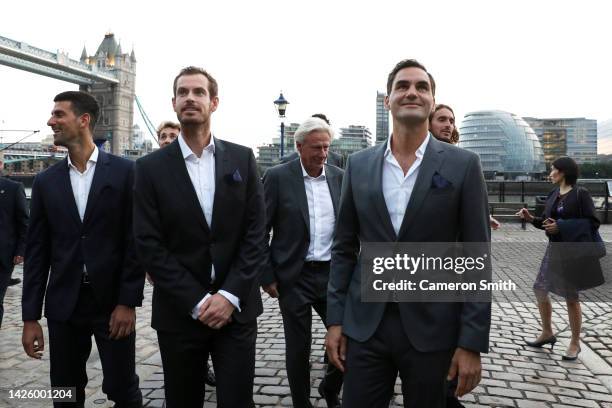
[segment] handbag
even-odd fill
[[[580,250],[584,257],[589,257],[600,258],[604,257],[607,253],[605,243],[602,238],[597,228],[591,228],[591,237],[590,241],[583,241],[586,242],[592,242],[594,245],[580,245],[583,247]],[[579,218],[583,218],[583,212],[580,194],[582,188],[577,186],[577,194],[578,206]]]

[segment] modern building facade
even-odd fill
[[[599,122],[597,128],[597,154],[612,154],[612,118],[604,121]]]
[[[385,93],[377,92],[376,103],[376,144],[385,143],[389,135],[389,114],[388,110],[384,107],[384,102],[386,94]]]
[[[459,146],[474,152],[479,155],[484,174],[486,179],[501,178],[511,180],[522,180],[539,179],[545,171],[544,155],[540,141],[531,127],[520,117],[511,113],[495,110],[473,112],[466,114],[461,124]]]
[[[552,161],[561,156],[568,156],[573,158],[578,164],[596,161],[597,151],[597,120],[582,118],[542,118],[524,117],[523,119],[529,124],[541,141],[546,165],[548,170]]]
[[[279,132],[279,136],[272,139],[272,143],[266,144],[258,147],[258,153],[257,162],[261,172],[265,171],[266,169],[280,163],[280,129]],[[294,136],[295,132],[299,126],[299,123],[290,123],[285,125],[284,140],[284,155],[289,155],[295,151],[295,143]]]
[[[332,141],[331,150],[335,152],[343,155],[345,159],[351,154],[358,151],[366,148],[372,146],[372,136],[370,131],[367,127],[358,125],[350,125],[347,127],[340,129],[340,136]]]

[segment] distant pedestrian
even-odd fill
[[[593,200],[587,190],[576,186],[578,175],[578,167],[575,161],[568,157],[560,157],[551,164],[550,181],[557,186],[547,197],[543,217],[535,217],[526,209],[521,209],[516,215],[531,223],[537,228],[544,230],[550,240],[533,287],[537,301],[541,320],[542,331],[534,341],[525,341],[528,346],[539,347],[550,344],[552,349],[558,340],[552,328],[552,306],[549,296],[550,291],[566,300],[571,337],[569,345],[562,360],[576,360],[580,351],[580,337],[582,318],[581,307],[579,299],[579,290],[597,286],[604,283],[599,259],[593,256],[576,259],[559,259],[559,250],[572,254],[570,247],[562,243],[574,242],[577,235],[583,230],[588,235],[599,237],[598,230],[600,222],[596,215]],[[590,280],[582,288],[570,278],[579,276],[581,280]]]
[[[23,184],[2,177],[4,163],[2,151],[0,154],[0,326],[1,328],[4,312],[3,301],[6,293],[7,287],[11,285],[11,274],[15,265],[23,263],[24,257],[25,241],[29,215],[27,202]]]

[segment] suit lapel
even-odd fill
[[[109,157],[103,150],[99,150],[97,162],[94,171],[92,182],[88,196],[86,208],[83,220],[85,224],[89,218],[98,201],[98,197],[102,190],[106,185],[108,174],[107,176],[109,161]]]
[[[331,166],[327,166],[326,171],[326,179],[327,183],[330,193],[334,211],[333,213],[337,215],[339,199],[340,195],[340,186],[338,185],[337,178],[338,176],[332,168]]]
[[[58,177],[59,175],[58,191],[61,196],[62,201],[67,202],[67,210],[70,214],[71,218],[79,225],[83,224],[82,223],[78,211],[77,205],[74,196],[70,179],[69,168],[67,158],[61,161],[61,163],[58,168],[59,172]]]
[[[408,227],[414,220],[418,211],[431,188],[432,178],[436,171],[439,170],[443,162],[443,158],[444,146],[443,142],[439,142],[431,135],[419,169],[419,173],[406,209],[402,223],[398,234],[398,238],[402,237]]]
[[[216,224],[216,215],[220,214],[220,206],[222,206],[222,200],[225,195],[225,191],[227,183],[223,181],[226,174],[233,176],[229,167],[229,160],[225,144],[220,140],[213,138],[215,146],[214,161],[215,159],[215,190],[211,220],[211,224]]]
[[[387,145],[386,143],[381,143],[377,149],[373,153],[373,170],[371,174],[370,186],[373,186],[371,198],[385,230],[390,238],[394,241],[396,240],[396,235],[390,217],[383,193],[383,176],[384,156]]]
[[[296,198],[306,226],[308,232],[310,235],[310,221],[308,208],[308,204],[304,181],[304,178],[301,165],[301,159],[291,161],[288,165],[293,173],[292,182],[292,187],[294,194]]]
[[[164,151],[170,158],[169,167],[169,172],[174,175],[176,185],[181,192],[181,195],[186,198],[184,201],[190,208],[191,212],[195,214],[198,221],[205,230],[209,232],[210,230],[205,218],[204,212],[201,207],[194,187],[188,172],[185,161],[182,154],[178,140],[165,147]]]

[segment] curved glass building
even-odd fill
[[[524,180],[539,177],[545,170],[544,156],[541,144],[537,136],[530,126],[522,118],[510,113],[496,110],[471,112],[465,115],[460,127],[460,137],[459,146],[479,155],[486,178],[501,178],[513,180]]]

